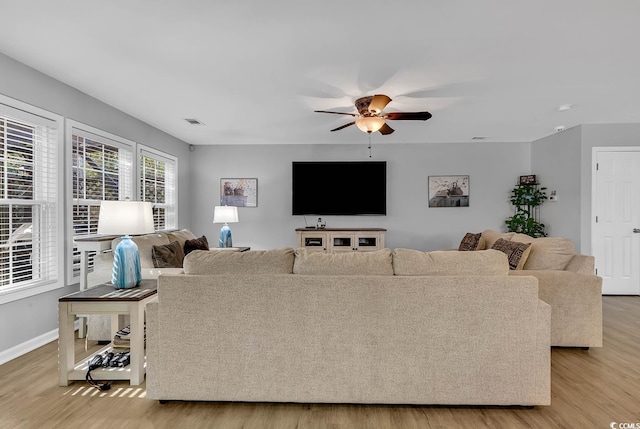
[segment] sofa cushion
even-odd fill
[[[293,274],[322,275],[387,275],[392,276],[393,272],[391,251],[387,248],[375,251],[367,252],[345,252],[335,253],[309,252],[304,248],[298,248],[295,254],[295,259],[293,269]]]
[[[185,256],[183,265],[185,274],[203,275],[222,274],[289,274],[293,273],[294,252],[293,248],[283,248],[268,250],[253,250],[242,252],[231,250],[194,250]]]
[[[564,270],[575,255],[575,247],[572,241],[566,238],[552,237],[543,237],[532,240],[531,251],[524,266],[524,270]]]
[[[178,241],[174,241],[165,245],[156,245],[152,246],[152,259],[154,264],[154,268],[180,268],[183,266],[184,252],[182,247]]]
[[[132,236],[131,239],[137,244],[139,252],[141,268],[150,268],[154,267],[152,256],[152,247],[155,245],[160,245],[169,244],[169,239],[165,233],[154,233],[138,236]],[[117,238],[112,241],[112,249],[114,249],[121,240],[121,238]]]
[[[473,251],[478,250],[478,246],[482,235],[482,233],[467,233],[462,240],[459,246],[458,251]]]
[[[184,250],[184,244],[186,240],[192,240],[197,238],[190,229],[183,229],[181,230],[167,232],[167,235],[170,242],[178,241],[180,245]]]
[[[509,272],[507,257],[504,253],[497,250],[486,250],[473,252],[461,251],[443,251],[423,252],[418,250],[398,248],[393,251],[393,269],[395,275],[416,276],[507,276]]]
[[[530,243],[525,243],[507,240],[500,238],[493,243],[491,248],[497,250],[504,252],[507,256],[510,270],[521,270],[525,264],[530,251],[531,245]]]
[[[477,250],[481,250],[490,249],[495,241],[500,238],[507,240],[511,240],[515,233],[509,232],[503,233],[489,229],[483,231],[481,237]]]
[[[209,250],[209,246],[207,238],[203,234],[200,238],[188,239],[184,242],[184,252],[185,256],[195,250]]]

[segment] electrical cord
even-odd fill
[[[111,389],[111,384],[107,383],[100,384],[93,379],[91,375],[91,371],[100,367],[108,366],[109,361],[113,358],[113,353],[109,352],[104,357],[101,355],[95,355],[88,364],[88,369],[85,377],[87,382],[92,386],[96,388],[101,391],[105,391]],[[104,365],[106,360],[107,364],[108,365]]]

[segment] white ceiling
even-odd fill
[[[296,143],[350,143],[367,141],[367,136],[354,126],[335,132],[328,131],[352,120],[348,116],[313,113],[316,109],[355,112],[353,101],[361,96],[382,93],[394,99],[384,111],[430,111],[434,117],[426,122],[389,121],[396,133],[386,136],[372,134],[372,141],[379,143],[467,142],[475,136],[486,137],[485,141],[527,142],[552,134],[556,126],[572,127],[579,124],[640,122],[640,0],[448,0],[328,0],[311,2],[300,0],[243,1],[201,0],[0,0],[0,48],[1,52],[191,144]],[[184,118],[197,118],[205,126],[188,125]],[[557,107],[571,103],[570,111],[558,112]]]

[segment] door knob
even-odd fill
[[[640,233],[640,228],[634,228],[633,231],[633,233]]]

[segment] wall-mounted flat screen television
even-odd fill
[[[386,215],[386,161],[319,162],[294,162],[292,164],[292,215]]]

